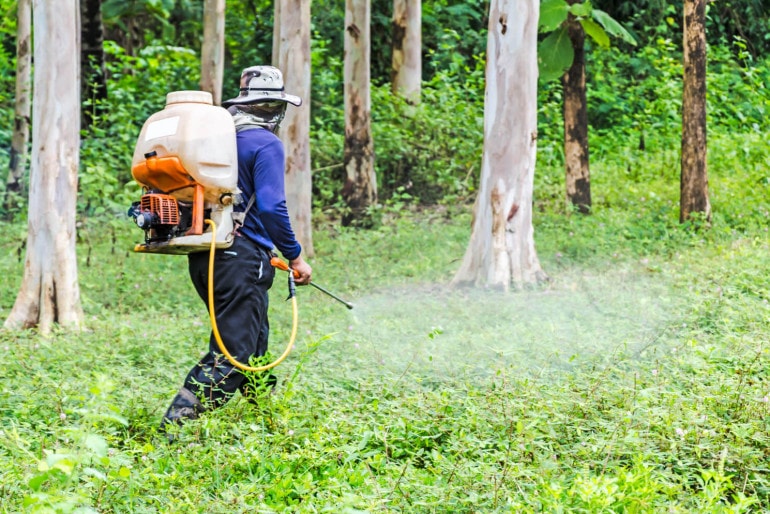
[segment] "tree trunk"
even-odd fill
[[[538,73],[537,50],[539,0],[491,0],[487,54],[484,120],[484,142],[480,189],[476,200],[470,242],[460,268],[452,281],[454,285],[471,284],[486,285],[508,290],[511,284],[517,287],[546,279],[535,250],[532,219],[533,182],[536,159],[537,123],[537,85]]]
[[[26,168],[28,152],[27,147],[29,140],[30,110],[31,48],[31,0],[18,0],[17,9],[16,79],[15,100],[14,129],[11,144],[9,170],[4,201],[4,208],[9,212],[15,207],[22,193],[22,178]]]
[[[81,62],[82,76],[81,81],[82,113],[82,120],[83,128],[89,128],[102,111],[104,102],[107,98],[107,90],[105,60],[103,45],[104,37],[104,27],[102,19],[101,0],[80,0],[81,16]]]
[[[420,102],[422,61],[421,56],[421,0],[393,0],[393,8],[392,65],[391,84],[393,92],[402,96],[412,104],[416,105]]]
[[[75,217],[79,158],[80,103],[79,92],[80,78],[78,41],[80,20],[78,0],[33,0],[34,52],[35,71],[34,76],[33,128],[27,241],[24,274],[20,291],[4,327],[13,329],[37,326],[42,333],[48,333],[55,323],[67,327],[80,327],[83,316],[80,301],[77,269]]]
[[[370,25],[371,9],[369,0],[346,0],[345,28],[344,89],[345,128],[344,165],[346,172],[346,178],[342,194],[349,210],[342,217],[342,226],[357,225],[366,227],[372,224],[369,208],[375,205],[377,200],[377,188],[374,167],[374,153],[371,129],[370,62]]]
[[[225,13],[225,0],[204,0],[203,29],[203,41],[201,53],[201,73],[200,86],[201,90],[211,92],[215,105],[220,105],[222,98],[222,89],[224,61]]]
[[[708,223],[711,219],[711,209],[708,192],[707,163],[706,159],[707,143],[706,118],[706,66],[707,62],[706,47],[705,12],[707,0],[684,0],[684,61],[682,155],[680,189],[680,222],[689,221],[694,213],[700,213]]]
[[[297,107],[289,106],[279,133],[286,149],[286,189],[287,203],[294,230],[306,256],[311,258],[314,254],[312,234],[312,185],[309,128],[310,124],[311,65],[310,46],[310,22],[311,0],[276,0],[276,4],[282,4],[279,10],[285,14],[281,18],[279,39],[277,47],[277,67],[283,71],[285,90],[301,97],[304,105]]]
[[[274,0],[274,9],[273,30],[272,47],[271,64],[277,67],[277,64],[279,60],[279,53],[281,34],[281,18],[282,20],[281,12],[282,2],[279,0]]]
[[[582,25],[570,14],[567,23],[567,29],[574,52],[572,65],[562,77],[563,95],[564,144],[566,196],[569,209],[576,208],[580,213],[590,213],[591,202],[587,114],[585,60],[585,35]]]

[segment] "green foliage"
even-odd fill
[[[483,61],[478,59],[475,69],[462,68],[456,71],[438,74],[432,82],[424,84],[420,106],[412,106],[390,91],[389,85],[372,88],[372,126],[379,195],[386,201],[398,192],[398,203],[403,202],[407,193],[411,201],[431,204],[443,201],[452,202],[465,198],[475,189],[480,165],[483,134]],[[311,138],[320,143],[312,147],[312,159],[316,167],[314,174],[314,201],[319,208],[340,207],[338,192],[345,178],[341,160],[344,141],[343,120],[344,112],[322,99],[313,121]]]
[[[200,35],[202,31],[202,3],[191,0],[103,0],[101,7],[102,15],[109,39],[115,40],[125,47],[140,48],[157,40],[172,41],[177,45],[195,48],[200,47]]]
[[[571,16],[580,23],[585,33],[602,48],[609,48],[611,36],[620,38],[630,45],[636,45],[634,37],[619,23],[605,12],[594,8],[589,0],[582,3],[569,4],[564,0],[544,0],[541,4],[541,16],[539,22],[539,32],[544,33],[550,33],[545,39],[540,42],[538,50],[538,60],[541,83],[550,81],[560,78],[571,65],[574,59],[574,49],[567,29],[568,17]]]
[[[287,361],[278,368],[280,388],[255,406],[239,398],[180,429],[177,443],[170,445],[155,430],[169,399],[208,341],[206,313],[188,280],[184,257],[133,254],[126,250],[142,235],[128,220],[110,226],[93,217],[80,226],[79,265],[87,331],[42,337],[31,331],[0,332],[0,349],[6,360],[0,374],[0,512],[345,512],[380,510],[442,512],[762,512],[770,506],[770,482],[765,472],[770,378],[766,365],[769,303],[766,163],[770,148],[762,134],[737,135],[726,131],[711,135],[710,180],[715,216],[712,230],[690,232],[677,226],[675,153],[664,148],[631,151],[621,146],[606,148],[594,165],[598,198],[592,216],[567,216],[561,200],[541,196],[554,188],[545,181],[558,167],[539,166],[535,220],[538,253],[552,281],[541,289],[513,295],[446,288],[469,239],[470,206],[457,205],[418,212],[403,205],[376,230],[364,231],[319,224],[315,234],[314,277],[356,306],[350,312],[309,288],[300,288],[300,340]],[[0,235],[0,262],[12,278],[0,287],[0,313],[8,313],[24,267],[16,252],[25,236],[21,226],[7,225]],[[279,351],[289,335],[290,315],[282,282],[278,280],[271,294],[271,349]]]
[[[655,44],[641,48],[635,54],[626,54],[614,48],[607,51],[613,56],[607,59],[594,55],[588,55],[587,72],[587,88],[589,125],[600,134],[597,139],[600,146],[639,145],[641,136],[647,144],[665,141],[677,145],[681,128],[681,77],[683,72],[680,58],[672,41],[660,38]],[[727,49],[716,47],[710,49],[707,83],[707,113],[710,130],[718,125],[739,133],[767,130],[770,93],[765,85],[768,78],[768,63],[752,61],[745,53],[746,61],[736,62]]]
[[[757,57],[767,54],[770,44],[766,29],[770,15],[770,6],[762,0],[722,0],[707,3],[706,35],[711,46],[726,44],[738,37],[749,40],[748,49],[752,56]],[[683,11],[683,0],[603,0],[600,7],[627,28],[641,46],[652,44],[659,37],[671,39],[675,42],[677,50],[681,51],[681,19]]]
[[[462,61],[464,66],[473,67],[475,59],[486,52],[489,0],[474,0],[461,2],[448,0],[449,1],[424,2],[422,6],[423,20],[423,45],[424,49],[423,72],[424,80],[435,81],[435,75],[444,70],[455,68],[458,61]]]
[[[533,291],[511,294],[446,288],[466,248],[483,138],[483,37],[467,29],[483,24],[483,9],[437,1],[425,7],[429,21],[446,25],[429,43],[435,73],[424,84],[422,103],[415,108],[390,95],[386,83],[372,88],[375,149],[381,199],[378,229],[365,231],[340,227],[316,216],[314,278],[356,305],[350,312],[309,288],[300,288],[300,339],[288,360],[278,368],[281,386],[255,406],[239,398],[180,429],[178,442],[171,446],[155,430],[168,401],[209,340],[206,311],[188,281],[184,257],[133,254],[129,250],[143,235],[122,213],[137,193],[130,183],[130,158],[142,121],[163,106],[166,92],[197,86],[198,63],[194,49],[154,43],[133,56],[108,43],[110,95],[104,117],[83,138],[77,260],[87,330],[43,337],[32,331],[0,332],[0,512],[434,512],[761,512],[770,509],[770,481],[766,472],[770,386],[767,343],[770,315],[768,171],[768,63],[754,57],[746,40],[709,48],[709,186],[714,215],[710,230],[678,224],[678,195],[681,62],[676,43],[665,37],[677,21],[655,20],[659,36],[632,53],[616,48],[588,55],[593,205],[592,216],[571,216],[563,199],[559,86],[541,85],[534,222],[538,255],[552,281]],[[315,29],[313,49],[312,142],[316,212],[338,207],[343,137],[341,50],[331,28],[340,11],[328,6]],[[8,277],[0,287],[0,314],[7,315],[21,283],[26,226],[5,222],[0,237],[0,262]],[[280,280],[271,295],[271,350],[279,350],[288,338],[291,318]],[[235,74],[269,47],[267,36],[230,49]],[[261,2],[227,2],[245,15],[232,22],[247,32],[264,20],[246,14]],[[11,58],[0,82],[1,108],[11,109]],[[7,16],[0,32],[12,34]]]
[[[236,34],[240,37],[225,37],[226,53],[225,57],[226,61],[223,94],[226,99],[236,96],[238,92],[237,88],[241,71],[247,67],[271,62],[272,58],[273,18],[274,13],[273,2],[269,0],[255,0],[251,1],[226,1],[225,25],[225,31],[227,35]]]
[[[425,76],[421,106],[411,107],[391,95],[385,78],[372,89],[376,161],[381,205],[374,208],[395,211],[408,204],[462,203],[470,199],[477,186],[483,140],[484,54],[487,4],[435,2],[424,6]],[[591,158],[601,157],[607,148],[676,145],[680,128],[681,58],[674,40],[662,38],[631,52],[622,39],[625,34],[588,2],[569,6],[562,0],[543,2],[541,24],[559,28],[544,39],[541,53],[550,63],[572,52],[567,36],[559,24],[568,13],[579,16],[588,33],[601,42],[603,33],[619,35],[620,47],[588,53],[588,113],[592,135]],[[186,46],[171,46],[158,40],[149,40],[133,57],[114,42],[107,41],[109,93],[103,116],[82,139],[79,214],[89,216],[107,213],[120,217],[138,192],[130,177],[130,161],[136,137],[145,118],[162,107],[166,92],[198,87],[197,41]],[[344,133],[342,66],[342,31],[335,29],[345,20],[339,4],[314,3],[312,55],[311,148],[314,173],[314,205],[317,211],[336,211],[344,205],[339,195],[344,175],[342,164]],[[764,129],[768,115],[768,64],[751,56],[748,42],[737,38],[730,47],[710,46],[709,81],[709,122],[740,132]],[[269,59],[272,43],[272,5],[261,1],[227,2],[228,33],[244,35],[228,39],[225,95],[231,89],[243,67]],[[540,80],[538,144],[540,159],[549,166],[561,162],[561,94],[558,85]],[[155,14],[170,20],[177,16],[195,17],[188,2],[155,3]],[[0,86],[0,109],[13,107],[12,57],[10,53]],[[135,2],[120,8],[137,8],[136,16],[146,16],[149,3]],[[12,16],[2,26],[5,42],[13,38]],[[613,16],[619,12],[603,2],[602,9]],[[9,124],[0,138],[10,144]],[[547,179],[557,186],[562,180],[556,174]],[[593,31],[597,16],[605,26]],[[0,167],[8,154],[0,152]],[[568,60],[556,66],[562,70]]]

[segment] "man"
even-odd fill
[[[250,357],[265,355],[268,343],[268,291],[272,284],[275,272],[270,263],[273,247],[279,251],[298,275],[295,281],[299,286],[310,283],[312,269],[303,259],[289,219],[284,190],[284,150],[282,142],[275,134],[284,116],[288,103],[299,106],[302,99],[284,92],[282,73],[277,68],[270,66],[254,66],[242,70],[239,96],[221,104],[233,115],[237,133],[238,171],[238,186],[246,200],[234,209],[245,213],[241,226],[236,225],[234,241],[231,247],[216,252],[214,267],[214,305],[219,331],[228,350],[237,362],[248,363]],[[189,373],[163,418],[161,429],[165,430],[169,424],[197,418],[200,411],[224,405],[238,389],[245,397],[253,396],[253,382],[221,355],[212,332],[208,352]],[[189,254],[189,273],[199,295],[207,304],[209,252]],[[267,380],[269,386],[274,386],[276,378],[270,375]]]

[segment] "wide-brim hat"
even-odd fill
[[[224,108],[236,105],[250,104],[259,102],[282,101],[298,106],[303,102],[300,97],[285,93],[282,74],[280,70],[272,66],[253,66],[243,70],[240,80],[240,93],[238,97],[221,102]]]

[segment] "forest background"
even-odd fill
[[[237,401],[183,431],[180,445],[168,447],[154,433],[167,398],[198,353],[208,330],[179,259],[131,254],[125,250],[142,237],[124,214],[140,193],[130,176],[130,159],[142,122],[161,107],[169,90],[197,89],[202,16],[199,1],[104,1],[109,94],[101,117],[82,134],[78,206],[79,263],[88,330],[81,334],[3,333],[0,402],[0,505],[4,512],[104,512],[399,511],[478,512],[559,511],[706,512],[763,511],[770,506],[767,348],[770,289],[767,252],[770,79],[768,11],[760,0],[711,2],[707,19],[709,167],[713,223],[707,231],[679,225],[677,205],[681,119],[681,2],[595,2],[634,34],[637,46],[615,41],[610,49],[589,48],[587,65],[593,204],[590,216],[573,214],[564,200],[560,84],[540,83],[537,168],[534,189],[536,244],[551,284],[514,295],[445,289],[467,242],[482,148],[487,3],[439,1],[423,4],[423,87],[420,107],[410,106],[389,92],[390,2],[376,0],[372,7],[372,118],[379,192],[378,227],[368,231],[340,228],[343,138],[342,81],[342,5],[316,0],[313,4],[311,139],[317,277],[357,304],[352,314],[303,290],[303,340],[283,372],[281,389],[257,409]],[[224,96],[233,96],[241,68],[271,60],[272,10],[270,2],[228,1]],[[23,195],[3,211],[2,261],[8,277],[0,291],[2,314],[11,309],[21,275],[27,204]],[[14,102],[15,2],[1,0],[0,110],[12,121]],[[280,348],[290,322],[276,286],[273,346]],[[0,126],[0,148],[9,148],[12,124]],[[8,154],[0,151],[0,166],[8,166]]]

